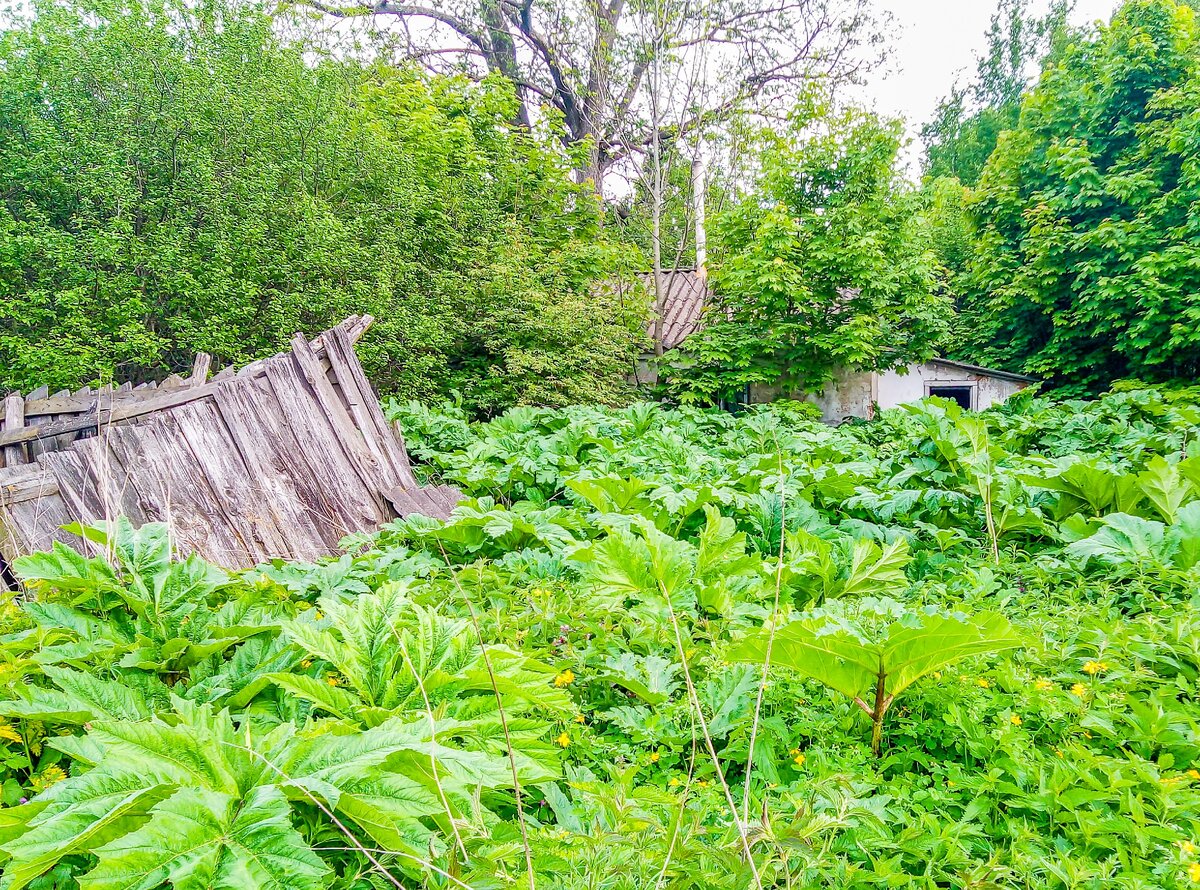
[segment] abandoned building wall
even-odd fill
[[[1025,381],[985,373],[956,364],[935,360],[895,371],[879,373],[877,404],[881,409],[919,400],[931,394],[931,389],[945,388],[966,389],[970,394],[969,409],[984,410],[996,404],[1001,403],[1027,385]]]
[[[938,389],[958,390],[971,410],[983,410],[1002,402],[1028,385],[1028,381],[1013,375],[992,373],[944,360],[933,360],[892,371],[876,372],[842,370],[827,384],[821,393],[805,397],[821,408],[823,421],[836,424],[849,417],[870,418],[874,407],[889,408],[920,400]]]

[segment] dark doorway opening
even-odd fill
[[[929,386],[928,396],[937,396],[955,402],[965,410],[973,409],[972,400],[972,388],[968,386]]]

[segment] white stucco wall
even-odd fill
[[[848,417],[871,417],[873,404],[886,409],[919,400],[927,395],[931,386],[967,386],[973,389],[972,408],[982,410],[1003,401],[1027,385],[1022,381],[996,377],[932,361],[896,371],[881,372],[843,372],[827,385],[822,393],[807,397],[821,408],[824,421],[835,424]]]

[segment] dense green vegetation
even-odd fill
[[[1079,392],[1097,392],[1117,379],[1191,380],[1198,371],[1196,251],[1198,236],[1192,207],[1197,195],[1196,157],[1200,141],[1196,120],[1200,41],[1193,5],[1175,0],[1126,0],[1106,27],[1073,33],[1063,27],[1058,7],[1045,20],[1031,18],[1026,3],[1009,2],[1006,28],[994,23],[989,56],[982,61],[974,91],[979,107],[968,117],[951,96],[925,134],[930,140],[928,175],[953,174],[967,186],[956,202],[946,181],[930,184],[942,199],[938,227],[950,248],[942,255],[961,314],[952,352],[969,361],[1026,372]],[[1038,51],[1044,53],[1041,76],[1032,88],[1023,90],[1023,65]]]
[[[517,107],[511,85],[498,78],[475,84],[460,77],[429,77],[413,69],[305,58],[305,44],[283,44],[270,17],[252,4],[83,1],[35,4],[32,22],[0,33],[0,388],[73,387],[96,380],[150,380],[187,367],[196,351],[209,351],[219,366],[275,352],[299,329],[314,333],[355,313],[373,313],[378,320],[362,356],[377,385],[418,398],[458,391],[481,412],[520,401],[548,404],[619,400],[646,307],[613,305],[590,286],[622,259],[600,230],[601,209],[591,190],[569,181],[570,161],[508,123]]]
[[[1149,379],[1194,378],[1200,368],[1197,223],[1192,212],[1200,186],[1195,160],[1200,143],[1196,112],[1200,86],[1200,32],[1192,7],[1167,0],[1129,0],[1101,33],[1066,49],[1024,101],[1019,124],[1003,138],[988,163],[971,206],[978,229],[963,327],[974,332],[972,354],[984,361],[999,360],[1058,382],[1092,390],[1122,376]]]
[[[917,189],[900,162],[902,126],[852,107],[836,88],[848,73],[813,78],[791,68],[765,127],[753,90],[703,113],[646,104],[649,86],[704,103],[717,95],[684,78],[692,35],[680,32],[643,47],[633,32],[583,52],[624,93],[585,100],[575,71],[545,83],[538,63],[567,50],[572,0],[538,0],[527,22],[505,7],[503,24],[462,11],[454,21],[491,53],[483,68],[438,66],[418,35],[407,56],[381,33],[361,39],[310,25],[304,14],[241,0],[188,5],[175,0],[33,2],[0,30],[0,388],[25,390],[164,377],[206,350],[219,367],[272,353],[297,330],[314,332],[357,311],[379,319],[363,348],[368,371],[383,391],[405,398],[459,397],[474,416],[492,416],[511,405],[626,404],[638,396],[626,382],[639,352],[653,351],[644,334],[655,294],[601,285],[652,262],[657,233],[662,266],[691,265],[695,240],[693,160],[708,152],[709,262],[717,295],[707,331],[674,357],[667,393],[678,402],[710,403],[753,385],[816,390],[839,365],[882,370],[937,354],[1032,374],[1075,393],[1099,392],[1116,380],[1184,381],[1197,374],[1196,198],[1198,27],[1193,6],[1181,0],[1124,0],[1108,25],[1074,29],[1068,2],[1000,1],[973,82],[953,88],[924,129],[924,183]],[[848,11],[839,31],[847,64],[877,44],[871,18]],[[537,43],[542,20],[566,41],[557,48]],[[509,49],[529,71],[504,73]],[[662,28],[691,21],[675,7]],[[585,177],[607,170],[624,185]],[[503,34],[534,53],[527,60]]]
[[[757,383],[788,389],[819,389],[839,367],[883,370],[930,357],[947,332],[952,311],[941,284],[924,197],[899,173],[900,124],[858,111],[836,113],[826,108],[801,106],[785,134],[764,133],[757,182],[738,194],[714,224],[714,304],[707,327],[687,339],[671,373],[672,394],[682,401],[707,403],[734,396]]]
[[[457,408],[392,405],[427,473],[460,484],[469,496],[447,523],[413,516],[346,543],[347,554],[318,565],[275,564],[232,575],[172,553],[161,528],[91,530],[91,556],[60,547],[15,565],[37,597],[6,605],[0,653],[0,740],[4,755],[0,841],[6,888],[606,887],[1184,888],[1200,883],[1200,622],[1200,393],[1130,390],[1092,402],[1055,402],[1027,393],[981,416],[935,400],[835,430],[779,405],[738,415],[639,404],[623,410],[518,408],[482,425]]]

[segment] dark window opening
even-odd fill
[[[965,410],[972,410],[972,388],[968,386],[930,386],[928,395],[939,397],[955,402]]]
[[[718,404],[721,409],[731,413],[736,414],[746,409],[751,403],[751,390],[748,383],[743,389],[731,394],[727,397],[719,400]]]

